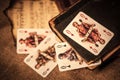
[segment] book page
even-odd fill
[[[13,34],[16,39],[17,29],[22,28],[38,28],[36,29],[41,28],[49,28],[49,24],[48,21],[52,18],[59,14],[59,9],[58,11],[57,5],[56,5],[54,0],[33,0],[35,1],[31,0],[20,0],[22,1],[18,1],[11,7],[13,8],[8,9],[7,14],[11,21],[13,26]]]

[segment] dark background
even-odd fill
[[[24,58],[28,55],[21,55],[16,53],[16,49],[11,30],[12,30],[12,27],[8,19],[4,13],[4,11],[9,5],[10,0],[0,0],[0,80],[120,80],[120,51],[118,51],[110,58],[104,63],[100,66],[94,70],[90,70],[86,68],[79,69],[70,71],[62,72],[59,71],[57,66],[46,78],[43,78],[39,75],[33,70],[29,67],[23,62]]]

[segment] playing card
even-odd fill
[[[55,55],[56,55],[54,46],[56,42],[55,39],[55,37],[53,36],[49,36],[51,37],[44,38],[46,39],[42,42],[41,43],[39,46],[37,46],[35,50],[31,52],[32,53],[28,55],[24,60],[24,62],[39,74],[43,77],[46,77],[56,66],[57,65]]]
[[[17,32],[17,53],[20,54],[27,54],[33,50],[40,44],[41,44],[42,40],[43,42],[44,40],[47,36],[49,36],[53,35],[52,31],[48,29],[18,29]]]
[[[105,27],[97,22],[93,19],[91,18],[83,12],[79,12],[71,22],[67,26],[63,31],[64,34],[73,40],[81,46],[90,52],[95,55],[98,55],[102,50],[108,43],[112,38],[114,35],[114,33],[109,30]]]
[[[56,57],[59,68],[60,71],[64,71],[76,69],[81,68],[92,66],[99,65],[101,64],[101,60],[100,59],[97,63],[89,64],[91,65],[86,64],[78,54],[74,52],[74,50],[66,43],[68,42],[64,42],[62,43],[58,43],[55,45]]]

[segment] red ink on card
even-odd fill
[[[74,36],[74,34],[73,34],[68,30],[65,31],[72,36]]]
[[[88,18],[83,15],[85,14],[80,14],[80,16],[86,20],[88,20]]]
[[[104,32],[109,36],[113,35],[108,31],[104,30],[102,31]]]
[[[26,51],[27,51],[27,49],[23,50]]]
[[[23,31],[26,33],[27,33],[27,31]]]
[[[94,48],[91,46],[90,45],[90,49],[91,49],[96,53],[98,53],[98,51]]]
[[[18,32],[23,33],[27,33],[27,31],[21,30]]]
[[[45,33],[50,33],[47,31],[45,31]]]

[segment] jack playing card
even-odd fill
[[[35,48],[35,50],[31,52],[32,53],[28,55],[24,60],[24,62],[39,74],[43,77],[46,77],[56,66],[57,65],[55,55],[56,57],[56,54],[54,46],[56,42],[55,38],[52,34],[52,38],[51,36],[46,38],[45,39],[42,43],[41,41],[41,44]]]
[[[91,53],[95,55],[99,55],[99,54],[108,43],[112,38],[114,35],[114,33],[105,27],[94,20],[83,12],[79,12],[75,17],[68,25],[64,30],[63,33],[67,36],[73,40],[81,46]]]
[[[76,53],[74,51],[67,43],[68,42],[64,42],[62,43],[58,43],[55,45],[56,57],[59,68],[60,71],[64,71],[76,69],[81,68],[92,66],[100,65],[101,64],[101,60],[100,60],[97,62],[89,65],[84,62],[80,56]]]
[[[27,54],[33,50],[40,44],[41,44],[42,40],[43,42],[44,40],[47,36],[49,36],[53,35],[52,31],[48,29],[18,29],[17,34],[17,53],[20,54]]]

